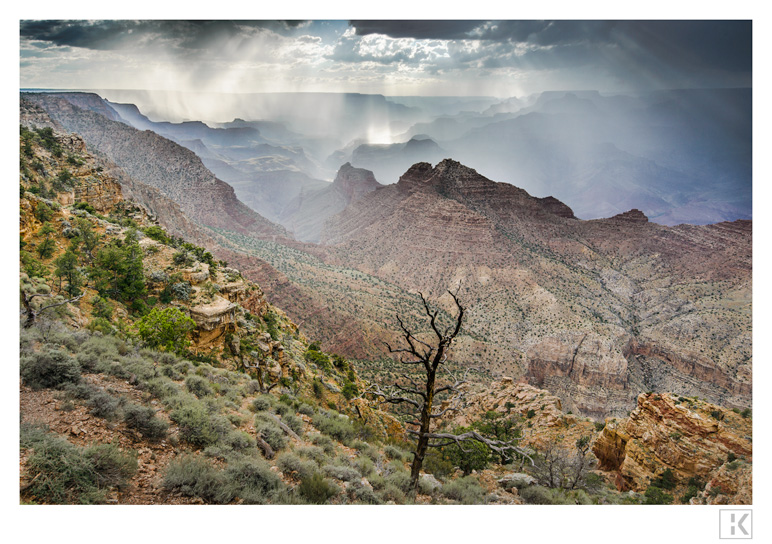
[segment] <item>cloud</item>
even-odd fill
[[[420,20],[353,20],[348,23],[354,27],[357,35],[362,36],[377,34],[385,35],[394,38],[406,38],[438,40],[444,40],[465,39],[470,37],[472,32],[483,22],[479,21],[466,21],[448,20],[442,21]]]
[[[422,80],[445,93],[463,86],[483,88],[492,77],[500,90],[511,84],[513,92],[536,92],[548,86],[563,89],[632,90],[636,88],[752,85],[752,22],[748,21],[287,21],[20,21],[20,66],[23,85],[78,88],[135,85],[189,89],[279,90],[291,84],[291,90],[305,90],[304,85],[326,90],[399,93],[398,83],[410,82],[410,92],[419,93]],[[378,80],[384,83],[384,91],[378,91]]]
[[[291,34],[306,26],[308,22],[300,21],[225,21],[221,20],[163,21],[146,20],[142,21],[117,20],[97,21],[28,21],[20,21],[20,34],[23,39],[48,42],[61,46],[70,46],[96,50],[121,50],[149,44],[157,44],[162,43],[184,49],[200,50],[209,47],[212,43],[235,38],[245,38],[265,30],[281,34]]]

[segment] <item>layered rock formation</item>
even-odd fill
[[[218,228],[217,234],[187,222],[197,243],[216,236],[219,246],[207,243],[218,258],[226,259],[269,290],[272,299],[328,349],[351,356],[373,358],[382,354],[381,340],[392,338],[398,330],[394,314],[419,324],[422,311],[415,292],[420,291],[445,310],[454,310],[446,290],[458,291],[467,310],[464,333],[457,340],[453,354],[456,360],[474,364],[495,375],[525,377],[559,396],[565,408],[598,418],[625,414],[634,407],[636,394],[651,390],[701,396],[728,407],[746,408],[751,403],[751,315],[752,225],[748,220],[704,226],[665,227],[648,221],[637,209],[607,219],[580,221],[569,208],[554,198],[535,198],[513,185],[497,183],[452,160],[414,165],[393,185],[380,188],[365,174],[344,166],[329,192],[339,191],[339,206],[351,199],[345,209],[325,222],[318,246],[294,242],[240,219],[238,206],[230,207],[207,190],[192,192],[189,187],[208,187],[199,166],[178,154],[167,164],[181,170],[164,178],[183,204],[176,208],[138,188],[140,199],[175,235],[184,229],[185,206],[194,206],[193,221]],[[95,115],[48,96],[46,100],[61,118],[80,124],[100,142]],[[149,134],[125,134],[115,129],[114,139],[126,137],[158,160],[173,144]],[[301,218],[310,225],[323,215],[309,200]],[[121,182],[125,193],[133,185]],[[356,187],[366,188],[357,197]]]
[[[719,492],[710,490],[711,485],[714,489],[722,488],[723,500],[732,503],[742,503],[750,497],[749,482],[726,486],[727,472],[752,462],[752,422],[739,414],[699,400],[667,394],[648,393],[638,396],[637,407],[627,419],[609,420],[592,448],[600,463],[600,469],[618,472],[622,479],[620,486],[642,491],[667,469],[671,470],[682,490],[692,478],[710,485],[704,489],[704,496],[715,499]],[[735,474],[744,474],[742,470]]]

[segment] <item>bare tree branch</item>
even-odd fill
[[[22,303],[24,307],[27,318],[23,327],[28,328],[34,324],[38,316],[47,310],[56,307],[62,306],[69,303],[73,303],[81,299],[85,295],[85,291],[78,296],[62,301],[44,306],[38,309],[33,309],[31,302],[35,297],[51,297],[56,295],[39,293],[29,294],[23,290],[21,291],[22,299]]]

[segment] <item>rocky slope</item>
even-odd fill
[[[105,105],[103,100],[96,95],[74,94],[37,94],[25,93],[23,98],[42,107],[56,121],[67,130],[79,134],[89,146],[121,167],[133,178],[158,189],[166,196],[178,204],[187,216],[195,222],[209,227],[226,228],[240,232],[269,237],[281,237],[287,235],[285,230],[261,217],[238,200],[232,188],[214,176],[193,152],[150,131],[140,131],[102,115]]]
[[[752,459],[752,422],[747,416],[692,398],[679,397],[674,395],[648,393],[638,397],[637,406],[628,418],[608,420],[593,449],[599,460],[601,469],[618,473],[618,487],[642,491],[668,468],[677,483],[676,493],[685,490],[689,480],[702,482],[700,492],[692,502],[714,504],[752,504],[751,490],[749,485]]]
[[[465,329],[453,353],[456,359],[493,374],[523,377],[558,394],[569,409],[595,417],[627,415],[639,393],[650,390],[700,396],[726,406],[744,408],[751,403],[751,221],[738,221],[713,225],[665,227],[651,222],[636,209],[605,219],[581,222],[568,206],[553,198],[535,198],[513,185],[497,183],[450,159],[433,166],[425,162],[414,165],[393,185],[367,192],[325,223],[318,246],[294,242],[277,234],[274,229],[239,222],[238,210],[188,191],[184,197],[201,212],[193,220],[210,227],[202,233],[218,241],[213,251],[268,288],[272,300],[329,349],[359,357],[376,358],[383,352],[380,341],[395,337],[396,313],[417,324],[422,312],[415,293],[420,290],[448,311],[454,306],[445,291],[458,289],[467,309]],[[86,126],[99,120],[55,97],[46,97]],[[297,219],[316,230],[318,208],[310,206]],[[343,190],[338,206],[351,197]],[[361,186],[376,187],[371,180]],[[176,145],[167,141],[160,148]]]

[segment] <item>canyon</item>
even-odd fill
[[[307,189],[299,187],[285,208],[296,227],[289,230],[264,218],[240,202],[231,188],[212,174],[192,151],[149,131],[140,131],[103,114],[109,106],[96,95],[23,95],[48,112],[54,122],[81,136],[88,148],[104,155],[144,185],[134,193],[170,232],[190,232],[196,240],[211,240],[213,254],[230,262],[262,286],[267,296],[327,349],[368,361],[384,356],[383,341],[398,337],[395,315],[418,327],[422,316],[419,291],[448,311],[453,307],[447,291],[457,293],[467,306],[467,321],[453,353],[453,360],[493,376],[510,376],[546,388],[561,398],[564,408],[596,418],[628,415],[640,394],[650,390],[700,396],[730,408],[748,408],[752,399],[751,313],[752,223],[748,220],[670,227],[652,222],[638,208],[603,219],[581,220],[568,205],[551,196],[538,198],[509,183],[495,182],[453,159],[413,164],[395,183],[383,186],[367,170],[344,163],[334,182]],[[176,206],[188,220],[170,213]]]

